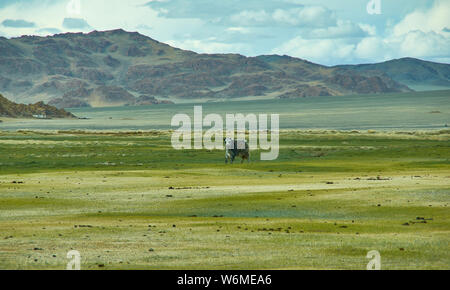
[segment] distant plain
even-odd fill
[[[202,104],[204,115],[211,113],[225,114],[230,113],[280,114],[280,128],[285,129],[326,129],[349,130],[364,130],[373,129],[380,130],[403,129],[409,130],[432,129],[441,129],[450,123],[450,90],[422,92],[387,94],[316,97],[282,100],[277,99],[242,101],[233,101]],[[172,116],[178,113],[185,113],[192,116],[194,103],[187,104],[128,107],[91,108],[84,108],[68,109],[75,115],[89,120],[71,120],[67,119],[39,120],[22,119],[18,120],[9,120],[0,124],[0,130],[16,130],[20,129],[43,130],[69,130],[73,129],[88,130],[144,130],[159,129],[163,130],[174,129],[170,126]]]

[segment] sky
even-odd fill
[[[414,57],[437,62],[450,63],[450,0],[127,0],[0,0],[0,36],[9,38],[24,35],[37,35],[44,36],[67,32],[84,32],[108,30],[120,28],[129,31],[135,31],[176,47],[201,53],[237,53],[249,56],[268,54],[289,55],[325,65],[371,63],[404,57]]]

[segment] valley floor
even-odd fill
[[[222,151],[174,151],[170,145],[170,134],[164,131],[134,133],[42,132],[0,132],[0,269],[65,269],[68,262],[66,255],[72,249],[81,252],[81,269],[365,269],[369,260],[365,257],[370,250],[378,250],[381,255],[382,269],[450,269],[450,165],[450,134],[449,130],[408,133],[305,131],[290,130],[281,132],[280,159],[269,162],[258,161],[258,152],[252,152],[253,163],[225,165]]]

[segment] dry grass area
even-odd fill
[[[302,131],[290,130],[281,133],[280,158],[276,161],[227,166],[223,162],[223,151],[174,151],[170,146],[170,135],[165,132],[158,134],[126,134],[122,132],[106,134],[63,132],[1,132],[0,138],[0,269],[64,269],[68,261],[65,254],[73,248],[82,254],[82,269],[366,269],[368,251],[377,250],[381,253],[383,269],[450,269],[450,216],[448,207],[450,202],[449,132],[418,132],[414,133]]]

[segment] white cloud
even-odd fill
[[[277,9],[271,12],[268,12],[264,10],[245,10],[231,16],[230,18],[231,22],[244,26],[275,25],[317,27],[324,27],[336,24],[336,18],[333,12],[325,7],[319,6],[305,6],[305,7],[286,9]]]
[[[178,40],[168,40],[167,43],[172,46],[183,49],[187,50],[191,50],[200,53],[208,53],[212,54],[217,53],[229,53],[250,54],[251,49],[249,45],[245,44],[237,43],[227,43],[216,41],[216,38],[212,37],[205,40],[189,39],[180,41]]]
[[[305,59],[319,63],[335,63],[336,61],[349,60],[352,58],[352,54],[355,48],[355,45],[343,39],[305,39],[301,37],[297,37],[290,40],[278,48],[274,49],[272,53],[281,54],[285,54]]]
[[[423,10],[419,9],[405,16],[400,22],[393,26],[391,33],[384,37],[371,37],[363,39],[358,45],[356,49],[356,54],[362,59],[367,59],[384,60],[392,58],[409,57],[424,58],[438,61],[444,59],[448,59],[450,51],[450,40],[449,35],[445,33],[445,27],[450,27],[450,1],[437,0],[432,7],[427,10]]]
[[[401,54],[416,57],[425,57],[429,56],[436,57],[444,57],[449,55],[450,49],[450,40],[449,38],[434,32],[430,32],[426,33],[422,31],[412,31],[402,36],[400,44],[400,50]]]
[[[380,37],[368,37],[363,39],[356,45],[355,50],[355,56],[360,59],[369,61],[374,58],[378,61],[382,61],[390,59],[393,57],[390,50],[388,50],[388,44]]]
[[[377,30],[376,26],[362,23],[361,24],[360,22],[359,27],[370,36],[374,36],[377,35]]]
[[[442,33],[444,28],[450,27],[450,1],[446,0],[436,0],[434,4],[431,9],[425,10],[417,10],[409,14],[400,22],[393,28],[393,34],[396,36],[404,35],[412,31],[421,31],[427,33],[429,32]]]
[[[274,49],[273,53],[290,55],[311,60],[323,64],[341,64],[347,62],[353,63],[364,62],[375,62],[404,57],[412,57],[438,61],[448,61],[450,57],[450,36],[444,29],[450,27],[450,1],[437,0],[432,7],[427,10],[417,10],[407,15],[399,22],[385,35],[377,35],[375,27],[367,24],[355,24],[338,20],[337,26],[311,30],[308,34],[304,32]],[[367,35],[363,37],[351,39],[351,35],[358,36],[358,29]]]
[[[449,58],[450,42],[448,38],[434,32],[426,32],[416,30],[399,36],[391,36],[387,38],[373,37],[366,38],[357,44],[355,53],[360,59],[367,60],[375,59],[377,61],[386,60],[394,58],[410,57],[430,59],[438,61],[444,59]]]
[[[242,27],[229,27],[225,30],[228,32],[233,33],[237,33],[246,34],[250,33],[250,30],[248,28]]]
[[[270,16],[266,11],[262,10],[254,11],[249,10],[245,10],[237,14],[231,16],[231,20],[233,23],[237,23],[242,25],[245,26],[262,25],[267,24],[267,23],[270,18]]]
[[[320,6],[307,6],[297,11],[293,8],[294,15],[297,14],[299,24],[304,24],[302,25],[308,24],[314,27],[320,27],[324,26],[331,25],[336,22],[336,17],[332,11],[324,7]]]
[[[338,20],[336,26],[331,26],[323,28],[314,29],[306,34],[310,38],[321,38],[326,39],[340,38],[363,37],[367,34],[360,26],[350,21],[346,21]]]

